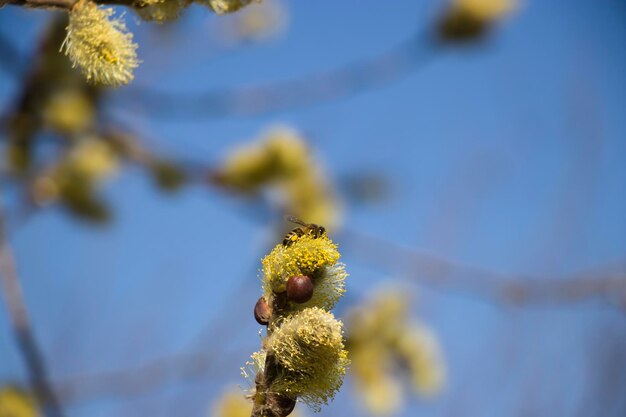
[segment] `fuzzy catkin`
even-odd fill
[[[318,407],[332,399],[335,393],[340,387],[348,365],[347,352],[344,348],[342,332],[342,324],[330,313],[320,308],[314,307],[305,309],[286,319],[269,339],[268,347],[284,370],[272,384],[272,389],[292,395],[297,396],[314,407]]]
[[[80,67],[87,80],[94,83],[112,86],[119,86],[129,83],[133,78],[133,71],[140,64],[136,53],[137,45],[132,41],[133,35],[127,31],[126,25],[121,18],[112,18],[114,12],[112,8],[101,8],[91,1],[85,0],[79,0],[70,11],[66,38],[62,47],[74,65]]]

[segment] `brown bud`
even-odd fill
[[[293,276],[288,279],[286,287],[287,289],[287,297],[290,301],[298,303],[304,303],[308,301],[312,298],[314,288],[311,279],[307,276]]]
[[[266,325],[269,323],[271,316],[271,310],[265,298],[261,296],[255,305],[254,310],[254,316],[257,322],[262,325]]]

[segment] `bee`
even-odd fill
[[[325,235],[326,231],[324,227],[319,225],[311,224],[306,223],[299,219],[295,217],[291,216],[287,216],[285,219],[293,223],[303,226],[295,228],[285,235],[283,242],[283,246],[288,247],[294,243],[300,236],[308,235],[314,238],[318,238]]]

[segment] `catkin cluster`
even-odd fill
[[[351,311],[348,320],[348,332],[347,343],[350,351],[351,369],[356,389],[368,411],[378,415],[388,415],[398,410],[403,400],[403,379],[407,377],[417,393],[423,396],[431,396],[441,389],[445,380],[445,368],[437,340],[432,332],[423,324],[408,320],[408,298],[397,291],[379,293],[376,298],[362,306]]]
[[[107,179],[117,172],[120,162],[117,154],[109,142],[96,136],[86,136],[76,140],[76,141],[66,154],[62,156],[56,164],[34,179],[31,194],[33,201],[39,205],[45,205],[59,201],[72,212],[83,217],[96,221],[106,221],[110,213],[96,195],[97,188]]]
[[[78,0],[69,10],[69,24],[67,28],[67,36],[62,48],[73,64],[81,69],[87,80],[95,84],[118,86],[129,83],[133,78],[134,71],[139,65],[140,61],[137,56],[137,44],[133,42],[133,35],[127,29],[122,17],[114,17],[114,10],[109,7],[100,7],[92,0]],[[184,9],[194,2],[194,0],[137,0],[130,6],[143,19],[160,23],[177,18]],[[196,3],[208,7],[217,14],[232,13],[253,2],[253,0],[195,0]]]
[[[332,227],[336,224],[338,211],[337,202],[326,179],[323,174],[319,164],[311,156],[311,152],[304,138],[295,130],[285,127],[274,127],[264,134],[256,141],[238,148],[229,155],[223,165],[215,174],[215,180],[225,187],[246,195],[253,195],[265,194],[275,198],[273,202],[286,212],[309,221]]]
[[[259,323],[268,326],[262,350],[254,354],[248,367],[256,374],[254,381],[256,388],[252,396],[254,403],[252,416],[284,417],[291,413],[297,399],[317,409],[330,401],[342,384],[348,363],[347,352],[344,347],[343,326],[329,311],[345,291],[345,279],[347,275],[343,264],[337,262],[340,256],[336,245],[325,235],[308,234],[308,230],[291,242],[277,245],[263,260],[263,284],[264,294],[255,305],[255,317]]]

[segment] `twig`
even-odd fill
[[[387,84],[409,74],[416,68],[427,65],[441,49],[438,41],[428,33],[420,32],[379,56],[341,68],[291,81],[265,86],[208,91],[190,94],[137,89],[133,91],[129,88],[127,98],[151,114],[158,115],[160,119],[188,119],[230,116],[251,116],[311,105],[347,97],[359,92]]]
[[[626,260],[617,263],[610,269],[614,272],[606,272],[606,268],[596,268],[587,272],[554,278],[525,275],[509,275],[484,268],[471,266],[399,245],[395,243],[356,231],[345,229],[341,231],[341,237],[346,243],[345,248],[368,263],[409,277],[429,286],[476,295],[492,301],[518,305],[543,304],[563,304],[595,299],[610,303],[622,308],[626,308]]]
[[[24,72],[25,66],[25,59],[17,48],[8,40],[4,34],[0,33],[0,57],[3,64],[0,68],[2,70],[8,74],[16,78],[21,77]]]
[[[47,416],[52,417],[60,417],[64,415],[59,401],[48,381],[47,371],[44,359],[30,326],[29,315],[24,301],[21,287],[17,274],[13,252],[5,236],[3,211],[0,211],[0,277],[5,301],[17,343],[28,371],[31,387],[43,406]]]
[[[29,8],[36,8],[56,10],[71,10],[74,5],[79,1],[77,0],[5,0],[0,0],[0,7],[7,5],[21,6]],[[134,0],[95,0],[94,2],[98,4],[121,5],[131,6],[134,2]]]
[[[232,358],[215,346],[210,348],[189,352],[159,357],[138,366],[103,373],[76,375],[53,382],[60,398],[67,403],[77,403],[110,396],[131,398],[150,392],[175,381],[187,381],[222,373],[219,366],[229,364],[236,358],[246,357],[242,353],[236,352],[232,353]]]

